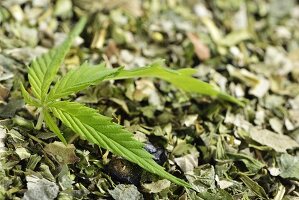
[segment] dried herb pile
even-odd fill
[[[160,1],[84,0],[1,0],[0,5],[0,199],[60,200],[77,199],[224,199],[263,199],[286,200],[299,199],[299,4],[294,0],[255,0],[215,0],[211,1],[177,0]],[[70,144],[66,147],[45,125],[39,131],[34,128],[38,118],[38,110],[24,104],[19,85],[20,80],[28,89],[27,65],[36,57],[61,43],[81,16],[89,15],[89,21],[82,34],[77,38],[60,71],[62,76],[85,61],[97,64],[104,61],[108,69],[123,66],[127,69],[145,66],[159,59],[164,59],[167,66],[172,69],[194,68],[197,72],[194,77],[212,84],[243,101],[245,106],[241,107],[222,100],[185,92],[166,82],[152,78],[145,78],[105,82],[72,96],[72,100],[85,104],[112,118],[135,134],[136,139],[146,144],[145,148],[170,173],[189,182],[195,190],[187,189],[148,173],[131,163],[81,139],[62,123],[58,124]]]

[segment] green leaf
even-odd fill
[[[163,67],[163,61],[158,61],[148,66],[131,70],[122,70],[117,74],[113,77],[106,78],[109,80],[113,80],[133,78],[140,77],[156,77],[162,79],[171,83],[177,87],[185,91],[197,93],[203,95],[207,95],[213,97],[217,97],[221,99],[226,100],[239,105],[243,107],[243,103],[237,99],[217,89],[213,86],[209,84],[191,76],[195,72],[194,69],[187,68],[180,70],[173,70]]]
[[[240,174],[240,178],[248,188],[249,188],[257,195],[262,198],[267,199],[268,199],[268,197],[265,191],[260,185],[244,174]]]
[[[42,103],[49,89],[50,85],[54,78],[67,53],[71,46],[75,37],[80,34],[88,18],[83,17],[71,32],[66,40],[62,44],[57,47],[52,49],[48,52],[40,56],[33,60],[30,66],[29,71],[29,80],[31,87],[32,85],[32,90],[36,98],[41,99]]]
[[[65,97],[73,93],[75,93],[86,88],[91,85],[94,85],[98,83],[106,77],[110,76],[117,73],[120,69],[121,68],[113,69],[106,69],[104,65],[104,64],[93,66],[89,64],[85,63],[80,67],[67,73],[66,75],[59,80],[51,90],[47,98],[47,101],[52,101],[59,98]]]
[[[152,159],[152,155],[143,149],[143,143],[141,143],[132,138],[133,134],[127,131],[121,126],[112,122],[110,118],[103,116],[96,112],[96,110],[86,107],[78,103],[61,101],[49,104],[49,108],[54,114],[58,118],[66,125],[81,136],[89,141],[109,150],[115,154],[121,156],[130,161],[137,164],[141,167],[150,172],[165,178],[179,185],[187,187],[191,187],[188,183],[168,173]]]
[[[57,126],[56,123],[48,111],[44,110],[43,111],[44,119],[47,125],[52,132],[56,134],[61,141],[66,145],[67,145],[67,143],[65,139]]]
[[[26,90],[21,82],[20,81],[20,86],[22,94],[22,96],[23,96],[26,103],[30,105],[38,107],[40,106],[40,102],[29,94]]]

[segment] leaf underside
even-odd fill
[[[133,138],[133,134],[127,131],[121,126],[112,122],[110,118],[100,115],[96,110],[84,106],[75,102],[60,101],[49,104],[50,108],[54,115],[58,118],[66,125],[82,137],[104,148],[109,150],[115,154],[121,156],[130,161],[137,164],[141,167],[150,172],[165,178],[179,185],[190,187],[190,185],[184,181],[164,171],[164,168],[159,165],[152,159],[152,155],[143,149],[143,143],[139,142]]]

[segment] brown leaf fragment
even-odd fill
[[[0,101],[4,101],[8,96],[10,91],[5,87],[1,84],[0,85]]]
[[[194,47],[195,52],[197,56],[200,60],[204,61],[210,58],[210,49],[202,42],[198,36],[193,33],[189,33],[191,32],[187,33],[187,35]]]
[[[75,146],[72,144],[68,144],[66,147],[62,142],[58,142],[56,141],[52,143],[46,145],[44,149],[47,153],[52,155],[56,158],[59,163],[64,164],[74,164],[74,163],[79,161],[79,157],[76,156],[75,151]]]

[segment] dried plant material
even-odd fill
[[[197,121],[198,115],[196,114],[194,115],[189,115],[185,117],[182,121],[183,124],[188,127],[192,125],[195,125],[196,119]]]
[[[7,132],[5,128],[1,126],[0,127],[0,154],[5,151],[5,145],[4,141],[6,137]]]
[[[275,150],[275,151],[283,153],[288,149],[298,148],[299,146],[299,144],[295,141],[289,137],[285,135],[277,134],[268,130],[264,129],[260,130],[256,128],[252,128],[249,133],[251,138],[260,144],[268,146]]]
[[[142,200],[144,199],[142,195],[137,189],[137,187],[133,185],[129,185],[119,184],[113,190],[109,190],[109,192],[112,196],[114,199],[123,200],[131,199]]]
[[[270,87],[270,84],[268,80],[262,77],[260,77],[252,73],[245,69],[237,69],[230,65],[228,65],[228,70],[231,75],[232,76],[243,81],[247,86],[251,87],[249,93],[255,96],[260,98],[264,96],[268,91]]]
[[[150,183],[146,184],[141,185],[150,193],[157,193],[161,192],[166,189],[170,187],[170,181],[169,181],[165,179],[161,179],[163,180],[159,180],[156,182],[155,182]]]
[[[21,160],[29,158],[31,155],[28,151],[28,150],[22,147],[16,149],[16,153],[20,158]]]
[[[25,193],[23,198],[21,199],[26,200],[54,200],[57,196],[59,191],[59,187],[54,183],[49,181],[48,180],[43,178],[41,179],[37,177],[33,176],[27,176],[26,179],[27,183],[27,187],[28,189]]]
[[[144,199],[211,199],[222,200],[245,199],[261,199],[288,200],[298,198],[298,180],[299,106],[299,3],[294,0],[270,0],[248,1],[240,0],[184,1],[170,0],[166,1],[78,0],[0,0],[0,155],[0,199],[112,199]],[[151,170],[163,169],[180,180],[178,184],[147,172],[129,161],[132,157],[128,150],[137,153],[141,150],[152,160]],[[80,37],[68,38],[71,29],[82,16],[88,16],[88,21]],[[34,58],[38,66],[46,65],[46,68],[35,68],[28,81],[27,75],[28,67]],[[186,182],[192,186],[194,190],[178,185]],[[55,69],[51,73],[47,70],[51,61]],[[95,128],[99,132],[85,131],[82,126],[88,129]],[[122,131],[131,131],[129,140]],[[53,56],[37,59],[48,52]],[[24,105],[21,89],[27,103],[35,106]],[[143,159],[139,156],[134,162],[143,163]],[[26,177],[30,177],[34,183],[27,183]],[[116,157],[117,152],[128,159]],[[67,48],[63,47],[64,40],[68,40]],[[19,82],[23,83],[24,87],[19,88]],[[99,126],[106,121],[108,126]],[[67,164],[62,160],[66,155]],[[107,147],[112,142],[117,145]]]
[[[10,91],[1,84],[0,85],[0,102],[5,101],[5,100],[8,96]]]
[[[195,52],[197,56],[200,60],[204,61],[210,58],[210,51],[208,47],[200,40],[200,38],[193,33],[188,33],[187,35],[190,40],[192,43],[194,47],[195,51]]]
[[[197,152],[193,152],[195,153],[188,154],[184,156],[177,158],[174,159],[174,160],[179,167],[186,173],[192,171],[193,171],[194,168],[198,166],[198,160],[199,154]]]
[[[268,197],[264,189],[257,183],[253,180],[251,179],[247,176],[242,174],[240,178],[244,183],[247,186],[256,194],[260,197],[266,199],[268,199]]]
[[[265,57],[265,63],[269,69],[270,66],[270,70],[268,71],[281,75],[285,75],[291,72],[293,68],[293,64],[286,54],[282,49],[269,46],[268,48],[267,46]]]
[[[79,158],[76,156],[75,151],[75,146],[71,144],[69,144],[66,146],[61,142],[56,142],[48,144],[47,144],[44,149],[48,154],[50,154],[56,158],[59,163],[64,164],[73,164],[79,161]]]
[[[142,80],[138,80],[135,82],[136,86],[136,90],[134,91],[133,98],[138,101],[142,101],[144,98],[148,98],[149,102],[153,105],[158,107],[161,106],[161,101],[154,85],[152,81],[145,79],[140,79]]]
[[[288,178],[292,179],[299,180],[299,157],[297,156],[292,156],[288,154],[282,154],[278,160],[279,160],[280,166],[280,173],[279,175],[284,178]]]

